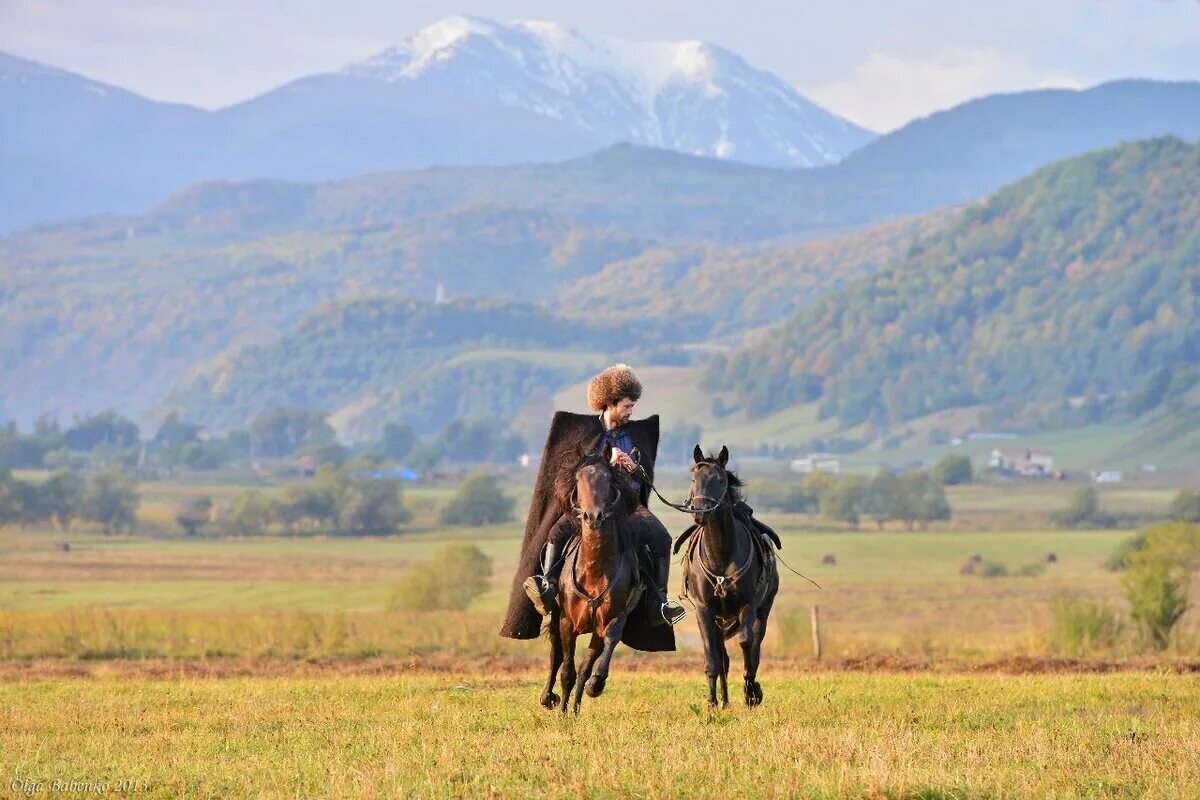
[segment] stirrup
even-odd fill
[[[527,595],[540,615],[547,616],[557,608],[556,596],[558,591],[543,576],[532,576],[523,581],[523,587]]]
[[[678,604],[674,604],[669,600],[661,604],[660,612],[664,621],[668,624],[673,626],[683,619],[687,614],[686,608]]]

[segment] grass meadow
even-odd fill
[[[445,529],[433,521],[450,488],[422,489],[408,498],[418,512],[412,531],[386,538],[198,538],[6,529],[0,533],[0,788],[16,797],[49,794],[54,785],[152,796],[539,797],[1200,797],[1200,627],[1190,611],[1170,651],[1149,655],[1128,638],[1082,655],[1063,653],[1056,643],[1052,606],[1065,591],[1124,611],[1118,578],[1102,564],[1129,530],[1053,530],[1044,516],[1063,505],[1072,488],[1048,485],[1015,487],[971,486],[951,489],[955,521],[926,531],[847,529],[805,515],[769,515],[784,537],[783,557],[822,589],[786,571],[764,650],[764,706],[741,707],[736,654],[731,709],[708,712],[694,618],[679,624],[677,653],[645,654],[619,649],[606,693],[572,719],[538,707],[547,643],[509,641],[495,636],[517,553],[520,524]],[[393,606],[401,576],[446,541],[475,543],[494,561],[490,588],[462,612],[412,612]],[[1105,506],[1131,514],[1161,514],[1173,491],[1131,485],[1104,491]],[[182,498],[226,490],[181,482],[143,485],[144,511],[158,515]],[[959,573],[972,554],[1018,569],[1043,563],[1039,575],[987,578]],[[824,657],[815,660],[809,620],[814,604],[820,608]]]

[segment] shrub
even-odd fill
[[[984,561],[976,568],[976,573],[982,577],[987,578],[1007,577],[1010,573],[1007,567],[1003,562],[993,561]]]
[[[1035,562],[1023,565],[1016,570],[1013,574],[1018,577],[1036,577],[1042,575],[1046,569],[1046,564],[1041,562]]]
[[[1093,603],[1071,593],[1061,593],[1054,598],[1052,605],[1054,624],[1054,637],[1053,644],[1056,651],[1065,655],[1080,656],[1087,655],[1099,649],[1112,649],[1117,645],[1124,628],[1123,622],[1116,611],[1105,604]]]
[[[1188,607],[1188,571],[1183,560],[1152,548],[1135,553],[1131,558],[1130,565],[1122,577],[1121,586],[1130,605],[1130,616],[1142,629],[1153,646],[1163,650],[1169,643],[1172,630]]]
[[[467,608],[473,600],[487,590],[492,570],[491,558],[476,546],[465,544],[444,544],[435,549],[429,560],[412,565],[403,575],[392,601],[392,608],[414,611],[425,611],[441,609],[461,610]]]

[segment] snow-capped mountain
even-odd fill
[[[815,166],[833,163],[874,138],[873,134],[819,107],[774,74],[754,68],[734,53],[703,42],[629,42],[584,34],[549,22],[521,21],[503,24],[472,16],[455,16],[439,21],[368,60],[346,66],[342,75],[422,88],[431,93],[518,109],[578,127],[603,140],[632,142],[694,154],[776,166]]]

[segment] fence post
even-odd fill
[[[821,636],[819,610],[818,606],[814,605],[811,611],[811,627],[814,652],[816,660],[820,660],[822,656],[822,641]]]

